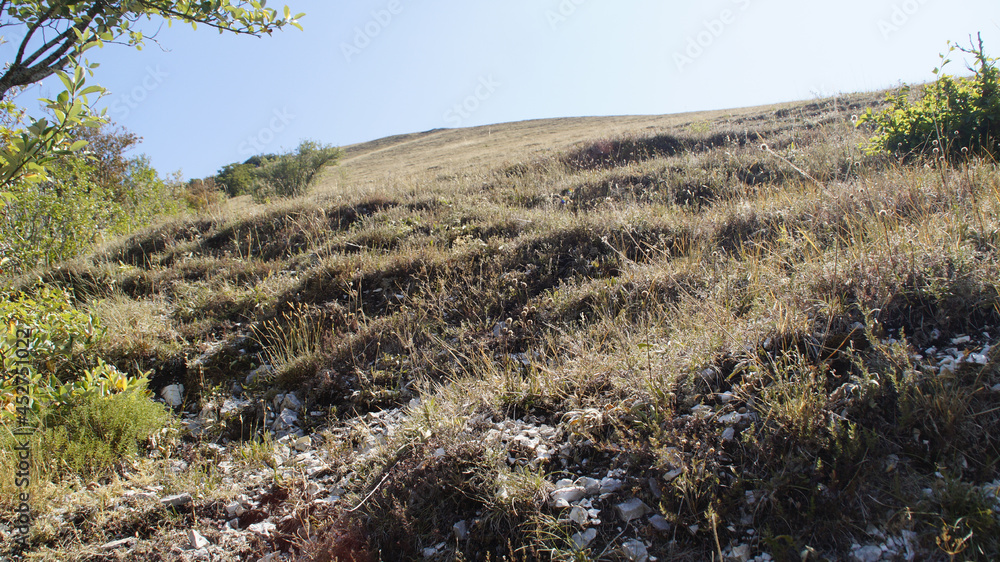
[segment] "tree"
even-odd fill
[[[243,35],[260,36],[289,25],[302,29],[297,20],[305,14],[292,15],[287,5],[281,16],[276,10],[265,7],[265,0],[0,0],[0,28],[10,28],[18,36],[16,54],[6,64],[0,79],[0,109],[5,117],[0,122],[0,195],[9,200],[12,195],[7,190],[20,181],[40,181],[45,179],[45,165],[58,155],[76,151],[87,145],[85,139],[67,143],[71,130],[99,125],[104,119],[91,111],[88,96],[104,92],[99,86],[85,87],[86,74],[92,75],[93,66],[81,58],[88,49],[108,43],[124,44],[141,49],[147,37],[141,28],[141,21],[182,22],[196,28],[200,24],[217,30]],[[58,75],[67,89],[53,100],[41,100],[51,114],[53,119],[29,119],[27,124],[20,123],[24,113],[10,102],[10,94],[53,75]]]

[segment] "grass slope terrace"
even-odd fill
[[[980,159],[905,162],[865,153],[852,117],[882,103],[877,95],[851,95],[827,100],[685,115],[544,120],[399,136],[345,148],[341,165],[323,170],[306,196],[262,206],[242,196],[148,230],[44,274],[44,282],[72,289],[78,309],[94,312],[109,329],[101,353],[122,369],[154,369],[153,388],[183,382],[190,413],[212,411],[236,392],[256,406],[237,418],[208,417],[197,434],[181,431],[89,485],[70,473],[37,482],[38,517],[29,558],[111,560],[125,555],[99,546],[133,536],[129,556],[180,558],[186,530],[196,529],[234,561],[279,550],[301,560],[487,560],[640,559],[642,551],[661,560],[868,559],[994,559],[1000,551],[997,509],[1000,399],[1000,179],[996,162]],[[308,450],[324,464],[318,472],[295,467],[295,443],[272,441],[265,423],[278,395],[291,392],[299,397]],[[248,505],[238,528],[272,521],[274,529],[233,541],[226,505]],[[175,509],[155,502],[121,502],[152,486],[164,494],[188,492],[193,501]],[[14,487],[2,474],[0,506]]]

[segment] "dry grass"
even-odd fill
[[[356,475],[348,500],[359,509],[334,515],[302,548],[310,558],[405,559],[443,540],[456,559],[554,559],[611,556],[626,538],[644,536],[659,559],[707,559],[732,544],[747,543],[780,559],[812,549],[833,558],[846,558],[852,542],[872,543],[870,526],[893,535],[913,531],[924,556],[944,559],[950,549],[975,560],[997,556],[997,520],[975,488],[997,478],[1000,421],[991,396],[1000,379],[995,351],[986,365],[967,363],[949,375],[914,356],[968,334],[972,345],[996,345],[1000,326],[1000,179],[996,163],[974,159],[944,167],[865,156],[850,116],[877,102],[874,95],[804,103],[693,115],[552,120],[413,134],[347,147],[341,166],[326,170],[309,195],[268,207],[232,199],[203,214],[144,231],[47,279],[77,288],[85,301],[88,287],[112,282],[122,294],[91,306],[104,317],[118,343],[107,348],[124,361],[153,354],[152,366],[176,365],[180,353],[197,354],[208,341],[229,342],[224,351],[186,377],[195,389],[229,384],[263,361],[295,372],[277,383],[307,396],[311,407],[333,412],[331,428],[356,423],[370,412],[423,400],[404,427],[367,454],[348,441],[335,446],[339,473]],[[590,552],[572,552],[575,528],[544,502],[546,490],[565,473],[601,475],[619,469],[629,488],[616,500],[639,496],[676,526],[667,538],[630,526],[620,532],[608,499]],[[488,440],[489,429],[514,419],[550,425],[568,456],[544,460],[508,441]],[[454,542],[450,527],[459,520],[473,521],[470,542]]]

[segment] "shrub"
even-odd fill
[[[911,91],[907,86],[888,98],[891,107],[877,114],[869,108],[858,120],[858,124],[871,123],[875,129],[875,135],[870,139],[866,150],[870,153],[889,151],[900,157],[931,153],[953,155],[964,149],[996,155],[1000,136],[1000,73],[995,65],[996,60],[985,55],[981,38],[968,49],[949,43],[949,54],[956,50],[973,55],[977,68],[969,67],[976,74],[971,78],[958,78],[943,74],[943,69],[950,61],[946,55],[941,55],[942,64],[933,71],[938,77],[936,81],[924,87],[920,99],[910,101]]]
[[[242,163],[233,163],[222,168],[214,179],[216,183],[230,196],[250,194],[258,201],[265,201],[273,197],[291,197],[303,194],[314,176],[324,165],[337,162],[342,153],[338,148],[311,141],[302,141],[296,151],[280,155],[264,155],[254,156]]]
[[[0,207],[0,258],[3,262],[4,272],[17,273],[49,265],[79,255],[104,239],[128,233],[149,223],[155,215],[179,210],[179,198],[175,196],[173,182],[162,180],[145,156],[125,158],[124,153],[138,143],[138,137],[121,130],[99,131],[77,132],[76,137],[89,142],[87,154],[65,155],[47,165],[47,180],[35,182],[22,182],[12,186],[9,203]]]
[[[145,389],[143,385],[121,393],[105,396],[94,393],[75,397],[70,401],[55,407],[44,408],[40,416],[41,426],[32,436],[32,447],[39,472],[52,480],[64,472],[69,471],[83,478],[90,478],[106,473],[122,461],[135,458],[144,442],[168,424],[170,416],[163,405],[151,400]],[[0,451],[12,451],[12,433],[0,425]],[[3,466],[4,474],[14,473],[10,466]],[[0,457],[5,465],[14,458]]]

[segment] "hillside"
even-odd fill
[[[1000,407],[1000,229],[1000,175],[995,161],[909,162],[864,153],[852,118],[883,95],[859,95],[772,106],[676,115],[553,119],[402,135],[346,147],[340,165],[326,168],[305,197],[262,205],[243,197],[156,226],[43,274],[43,282],[71,289],[76,309],[93,313],[109,330],[100,343],[101,355],[128,372],[151,370],[151,390],[184,387],[175,425],[146,445],[139,459],[92,480],[51,468],[33,483],[37,514],[26,559],[75,560],[865,560],[994,559],[1000,552]],[[3,474],[1,506],[14,491],[11,475]],[[5,550],[12,548],[10,528],[0,530]]]

